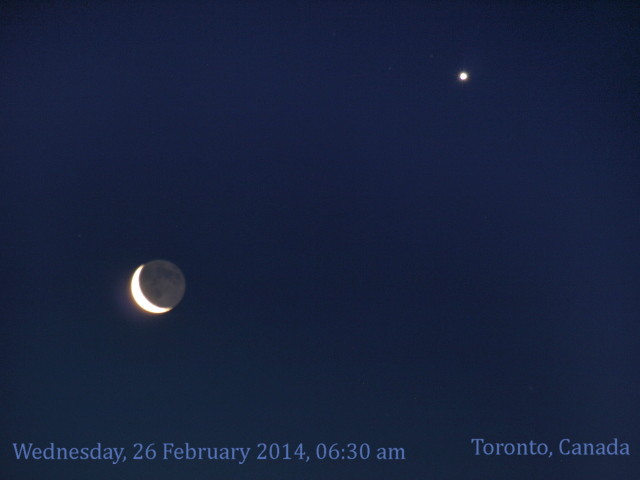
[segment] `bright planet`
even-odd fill
[[[174,264],[165,260],[153,260],[137,267],[132,276],[130,287],[132,297],[138,306],[145,311],[154,314],[166,313],[175,307],[183,298],[186,284],[184,276],[179,268]]]
[[[468,80],[469,76],[467,72],[463,71],[461,71],[458,76],[458,77],[460,81],[464,81]]]

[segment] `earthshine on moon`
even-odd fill
[[[150,313],[158,314],[168,312],[182,300],[185,289],[185,279],[179,268],[172,263],[165,260],[154,260],[138,267],[134,272],[131,279],[131,293],[134,300],[139,307]]]

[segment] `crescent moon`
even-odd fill
[[[167,312],[171,310],[171,308],[165,308],[155,305],[144,296],[140,284],[140,274],[144,266],[144,264],[136,268],[131,280],[131,293],[136,303],[144,310],[150,313],[158,314]]]

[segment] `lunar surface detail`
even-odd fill
[[[179,268],[174,264],[165,260],[154,260],[138,267],[133,274],[131,280],[131,294],[137,305],[147,312],[157,314],[168,312],[178,304],[183,298],[185,289],[185,279]]]

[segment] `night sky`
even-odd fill
[[[101,2],[14,2],[0,4],[0,225],[3,307],[0,319],[0,478],[8,480],[138,479],[241,480],[392,479],[427,480],[638,479],[640,465],[640,10],[621,2]],[[185,297],[173,311],[158,316],[142,313],[129,296],[129,280],[136,267],[158,257],[178,264],[187,281]],[[53,444],[57,447],[126,447],[127,462],[15,459],[13,443]],[[132,460],[136,442],[160,450],[169,441],[177,446],[253,448],[248,461]],[[405,448],[406,460],[317,460],[317,444]],[[496,442],[546,442],[554,457],[475,455],[472,438]],[[556,447],[564,437],[576,442],[629,442],[631,456],[561,456]],[[311,460],[256,460],[258,443],[303,444]]]

